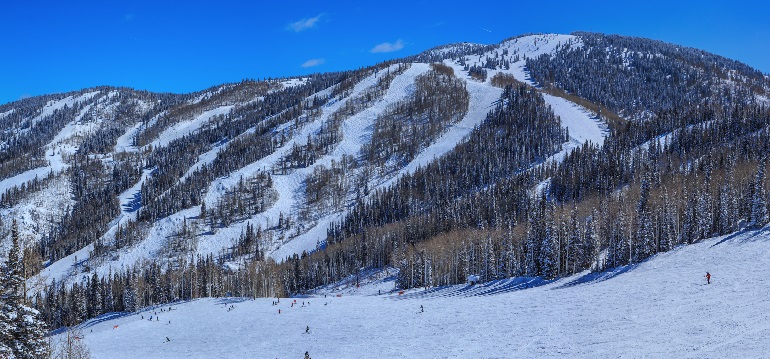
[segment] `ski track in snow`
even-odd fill
[[[412,161],[399,171],[396,175],[376,187],[386,188],[396,183],[397,180],[405,175],[414,173],[417,169],[426,165],[452,150],[470,134],[474,128],[485,120],[488,113],[493,109],[495,102],[499,100],[502,90],[487,83],[480,83],[471,79],[461,67],[449,62],[444,63],[453,67],[456,76],[465,80],[470,97],[468,112],[459,122],[450,126],[448,130],[415,157]]]
[[[414,82],[414,77],[427,70],[428,66],[424,64],[417,64],[395,79],[383,101],[343,122],[343,140],[333,152],[317,161],[312,167],[294,170],[289,175],[273,175],[274,186],[279,194],[278,202],[264,212],[252,217],[250,222],[264,227],[273,225],[278,222],[279,213],[292,214],[298,205],[298,201],[305,176],[318,164],[330,164],[332,159],[338,160],[344,154],[356,154],[363,142],[374,118],[391,103],[401,99],[405,94],[404,88]],[[125,268],[142,261],[160,256],[169,236],[175,232],[186,218],[193,218],[200,215],[200,207],[191,207],[154,222],[145,240],[131,247],[120,250],[115,257],[106,259],[100,263],[89,263],[94,271],[104,276],[111,269]],[[205,199],[208,206],[213,206],[218,198],[228,189],[236,185],[241,176],[248,177],[264,169],[268,169],[290,150],[294,142],[303,143],[308,134],[316,133],[325,119],[344,103],[345,99],[325,107],[322,117],[302,127],[295,136],[283,146],[268,156],[212,183]],[[238,222],[226,228],[218,228],[215,235],[203,234],[198,237],[197,254],[215,254],[231,245],[240,234],[247,222]],[[123,212],[103,237],[108,239],[113,237],[118,223],[122,223],[135,217],[135,208],[130,205],[147,176],[146,172],[140,181],[133,187],[119,196]],[[84,258],[88,258],[93,246],[89,247],[61,260],[64,264],[50,267],[43,274],[50,277],[62,278],[81,270],[73,268],[75,254],[81,264]],[[216,110],[208,111],[197,118],[180,127],[189,133],[202,126],[207,119],[216,114],[230,111],[221,107]],[[375,84],[382,72],[376,76],[371,76],[355,86],[349,98],[354,97],[370,86]],[[199,157],[199,162],[192,166],[191,171],[202,163],[210,162],[216,155],[218,147]],[[288,242],[295,246],[299,244],[306,246],[303,250],[314,250],[317,242],[314,238],[311,244],[293,240]],[[156,143],[169,143],[172,139],[169,131],[169,136],[161,135]],[[182,136],[175,133],[177,139]],[[124,135],[127,140],[130,135]]]
[[[363,284],[356,294],[334,287],[307,297],[281,299],[278,306],[271,305],[275,298],[252,299],[238,298],[203,299],[153,308],[134,313],[111,313],[80,325],[86,343],[95,359],[164,357],[169,359],[266,357],[301,358],[306,350],[314,358],[404,357],[550,358],[649,357],[761,357],[770,351],[770,313],[766,309],[770,304],[770,233],[765,229],[710,239],[658,255],[638,265],[622,267],[603,273],[584,273],[550,282],[529,278],[514,278],[475,286],[461,285],[439,288],[408,290],[402,296],[391,292],[393,276]],[[705,271],[712,273],[712,285],[705,285]],[[160,320],[149,321],[150,315]]]
[[[106,275],[111,270],[122,268],[139,263],[143,260],[159,257],[168,238],[181,224],[184,219],[199,215],[192,209],[186,209],[166,218],[159,220],[152,225],[147,238],[134,246],[120,250],[114,255],[107,258],[100,258],[98,263],[88,263],[99,275]],[[139,180],[130,188],[126,190],[118,196],[121,207],[121,214],[113,220],[108,230],[101,237],[109,244],[114,237],[119,225],[124,225],[128,222],[135,220],[140,206],[140,194],[141,188],[151,175],[152,170],[145,170]],[[178,123],[165,130],[150,144],[154,147],[159,146],[166,146],[173,141],[193,132],[199,129],[215,116],[229,113],[233,106],[221,106],[211,110],[205,111],[191,120]],[[118,152],[139,150],[131,143],[133,138],[142,126],[138,123],[119,138],[114,151]],[[73,258],[64,258],[67,268],[65,273],[75,273],[80,271]],[[81,250],[77,252],[78,263],[89,258],[94,246],[90,245],[87,250]],[[57,275],[57,270],[51,270],[47,275]]]
[[[318,159],[312,166],[293,170],[287,175],[272,175],[274,187],[278,193],[278,201],[264,212],[252,217],[252,222],[263,227],[275,226],[281,213],[288,214],[296,214],[302,201],[302,190],[305,178],[319,165],[330,167],[332,160],[339,161],[343,155],[357,156],[360,149],[369,138],[375,118],[391,105],[407,97],[407,87],[413,84],[415,78],[429,69],[428,64],[413,64],[410,68],[393,79],[384,97],[371,106],[342,122],[342,140],[329,154]],[[236,184],[241,175],[248,176],[262,169],[268,169],[290,150],[295,142],[303,143],[309,134],[315,133],[332,113],[344,104],[346,100],[340,100],[325,108],[322,117],[307,125],[284,146],[269,156],[236,172],[228,177],[215,181],[208,192],[207,205],[212,204],[227,188],[231,188]],[[282,244],[268,255],[274,259],[281,260],[295,253],[314,250],[320,240],[325,238],[326,228],[331,221],[338,218],[339,214],[333,214],[320,219],[306,232]],[[366,78],[357,84],[348,98],[354,98],[368,88],[376,84],[383,71]],[[229,229],[233,232],[230,237],[235,238],[240,234],[241,227]]]
[[[54,138],[51,142],[44,146],[45,152],[45,157],[48,161],[48,165],[32,169],[0,181],[0,193],[4,193],[7,190],[15,186],[19,186],[36,178],[42,179],[52,172],[58,173],[68,168],[68,166],[63,160],[62,153],[73,154],[78,148],[67,141],[76,135],[84,135],[96,128],[97,123],[80,123],[81,118],[91,109],[92,104],[83,108],[73,121],[64,126]],[[63,108],[66,105],[71,106],[78,102],[88,100],[99,93],[97,92],[91,92],[75,98],[71,96],[56,102],[45,107],[43,114],[37,116],[35,121],[52,114],[54,110]]]
[[[560,118],[562,127],[568,129],[570,140],[562,145],[561,150],[545,159],[540,165],[548,164],[553,162],[560,163],[570,152],[588,142],[601,146],[609,133],[607,124],[585,108],[563,98],[543,93],[541,94],[556,116]],[[508,41],[501,46],[499,52],[506,48],[508,49],[508,58],[511,62],[509,70],[492,70],[488,75],[489,79],[497,73],[502,72],[513,75],[517,80],[534,87],[538,87],[525,68],[526,60],[513,61],[516,54],[530,58],[552,53],[559,47],[571,43],[574,48],[582,46],[578,38],[572,35],[563,35],[547,34],[545,35],[531,35]],[[547,185],[547,179],[537,186],[536,190],[543,190]],[[481,64],[476,58],[468,57],[469,62]]]
[[[235,106],[229,105],[227,106],[221,106],[204,112],[197,116],[193,119],[179,122],[165,129],[150,145],[154,148],[168,146],[171,142],[184,136],[192,133],[204,126],[212,117],[219,115],[226,115]]]

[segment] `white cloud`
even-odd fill
[[[381,43],[376,46],[369,51],[372,53],[386,53],[398,51],[404,47],[403,41],[399,39],[394,43],[387,42]]]
[[[315,59],[312,59],[308,60],[301,65],[304,68],[312,67],[321,65],[325,63],[325,59],[323,58],[319,58]]]
[[[318,23],[322,16],[320,13],[318,16],[310,18],[302,19],[298,21],[294,22],[288,24],[287,29],[291,30],[295,32],[299,32],[315,27]]]

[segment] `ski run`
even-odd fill
[[[281,298],[275,306],[276,298],[230,298],[204,299],[149,308],[133,313],[109,313],[78,326],[94,358],[286,358],[301,358],[306,350],[314,358],[408,357],[540,358],[662,357],[695,358],[761,357],[770,352],[770,294],[770,231],[763,229],[709,239],[658,255],[642,263],[595,274],[587,272],[550,282],[529,278],[513,278],[483,284],[409,290],[400,295],[394,290],[393,273],[370,273],[358,288],[352,283],[321,289],[307,297]],[[704,276],[707,271],[713,275],[711,285],[707,285]]]

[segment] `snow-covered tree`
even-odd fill
[[[760,160],[754,180],[751,204],[751,211],[750,222],[753,227],[758,228],[764,225],[767,221],[767,208],[766,195],[764,190],[765,170],[765,160]]]
[[[46,333],[45,325],[39,317],[39,311],[26,306],[26,294],[24,288],[25,279],[23,275],[21,253],[19,240],[18,227],[15,220],[13,221],[11,238],[12,242],[7,261],[0,276],[0,316],[0,338],[3,344],[0,348],[0,353],[10,350],[15,359],[34,359],[44,357],[48,350],[47,343],[44,338]]]
[[[123,299],[123,307],[125,311],[129,312],[133,312],[137,310],[137,301],[136,292],[134,288],[133,284],[130,278],[130,276],[126,276],[124,288]]]
[[[540,250],[538,258],[538,265],[540,269],[540,275],[547,279],[551,279],[555,278],[559,275],[557,237],[557,232],[558,230],[554,222],[554,205],[551,201],[546,201],[546,208],[543,219],[544,233],[540,245]]]
[[[567,231],[568,230],[565,248],[566,256],[565,264],[567,273],[572,274],[576,272],[582,267],[585,260],[585,245],[584,245],[582,229],[579,225],[577,214],[577,208],[573,205],[570,215]]]
[[[637,228],[636,239],[633,258],[635,262],[639,262],[651,256],[655,250],[655,243],[651,211],[649,207],[650,185],[650,180],[649,176],[645,175],[641,184],[639,201],[637,207]]]

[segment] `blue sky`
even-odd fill
[[[744,62],[770,74],[770,5],[764,2],[656,1],[610,1],[587,4],[577,1],[455,1],[434,2],[418,1],[356,2],[226,1],[187,1],[182,3],[161,1],[108,1],[89,2],[69,1],[5,2],[0,17],[0,104],[26,97],[102,85],[124,86],[162,92],[192,92],[222,83],[254,78],[278,77],[357,68],[391,58],[407,56],[441,44],[463,41],[492,43],[521,33],[590,31],[647,37],[699,48]]]

